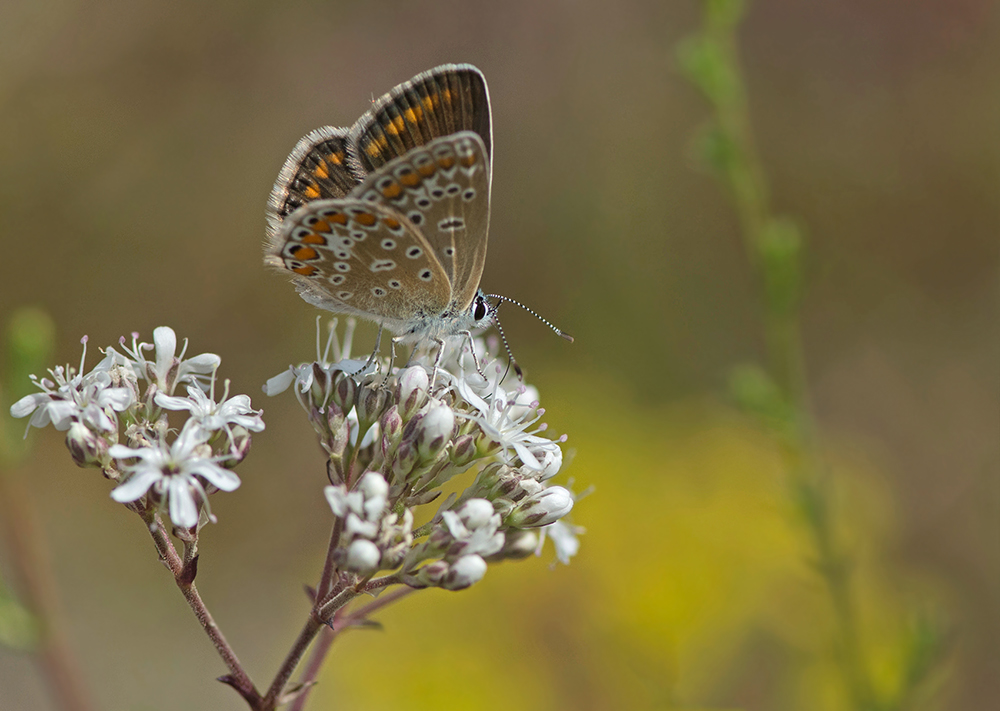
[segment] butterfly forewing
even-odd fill
[[[489,161],[481,138],[471,130],[438,138],[391,161],[373,172],[352,194],[365,200],[386,204],[406,217],[420,232],[443,267],[453,287],[453,303],[460,311],[469,307],[478,288],[486,253],[490,202],[490,176]]]
[[[315,200],[345,197],[361,180],[348,170],[348,155],[349,128],[322,127],[313,131],[299,141],[286,161],[272,190],[267,209],[269,228],[272,234],[276,234],[281,222],[298,207]]]
[[[356,122],[352,130],[352,146],[360,170],[369,173],[395,158],[438,137],[466,130],[478,133],[489,156],[491,148],[491,118],[488,93],[484,77],[479,70],[470,65],[444,65],[423,73],[396,87],[378,100],[372,108]]]
[[[280,246],[269,254],[268,262],[292,273],[294,282],[304,298],[317,306],[338,312],[353,313],[373,318],[396,330],[421,318],[442,312],[451,303],[451,289],[447,275],[427,242],[408,220],[391,207],[349,197],[340,199],[314,201],[292,213],[282,224]]]

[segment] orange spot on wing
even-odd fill
[[[329,178],[329,173],[324,163],[320,163],[315,169],[313,175],[321,179]]]
[[[325,219],[329,222],[334,223],[340,225],[346,225],[348,221],[347,215],[341,212],[337,212],[329,216]]]
[[[303,195],[308,198],[312,199],[320,197],[320,192],[315,184],[311,184],[303,191]]]
[[[451,168],[455,165],[455,160],[453,156],[442,156],[437,159],[438,164],[443,170],[447,170]]]
[[[399,229],[400,225],[398,221],[393,218],[389,217],[383,218],[383,223],[391,230],[395,230]]]
[[[477,162],[477,157],[475,153],[470,151],[470,152],[461,156],[460,160],[461,164],[465,167],[470,167]]]
[[[312,276],[316,274],[318,270],[315,266],[309,265],[304,265],[290,269],[295,273],[304,276]]]
[[[327,240],[323,236],[314,233],[310,233],[304,237],[300,241],[301,244],[327,245]],[[317,229],[320,223],[312,226],[313,229]]]
[[[289,252],[296,260],[303,261],[311,261],[319,257],[319,253],[311,247],[299,245],[289,248]]]
[[[373,226],[376,223],[377,219],[373,214],[362,212],[354,213],[354,219],[360,224],[367,227]]]
[[[414,187],[420,184],[422,180],[420,176],[415,172],[409,171],[399,176],[399,181],[404,185],[408,187]]]
[[[342,165],[344,160],[345,154],[342,152],[337,152],[329,154],[325,160],[333,165]]]
[[[399,196],[402,192],[402,188],[398,183],[394,182],[381,189],[383,196],[388,199],[393,199]]]
[[[428,161],[428,162],[417,166],[417,170],[424,178],[428,178],[433,175],[436,171],[436,165],[432,161]]]
[[[409,108],[404,111],[403,115],[409,123],[414,124],[418,123],[423,118],[423,110],[419,105],[413,108]]]

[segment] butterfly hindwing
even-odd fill
[[[367,316],[385,324],[392,330],[443,310],[451,303],[451,289],[447,275],[427,242],[407,218],[388,206],[348,197],[310,202],[287,217],[281,226],[280,239],[269,253],[268,263],[293,273],[293,280],[303,297],[315,305],[337,312]]]
[[[453,287],[453,303],[461,311],[470,305],[478,288],[485,260],[490,209],[490,164],[480,135],[471,131],[462,132],[437,138],[378,168],[352,194],[365,200],[383,203],[405,216],[420,232],[442,265]]]

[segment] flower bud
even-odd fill
[[[561,448],[557,445],[553,446],[538,447],[530,450],[536,459],[541,468],[537,470],[533,467],[531,469],[532,476],[538,481],[545,481],[551,478],[557,474],[562,466],[563,456]]]
[[[357,393],[357,385],[353,378],[341,373],[337,377],[337,382],[332,397],[333,402],[337,404],[344,413],[349,413],[356,403]]]
[[[418,453],[415,445],[411,442],[404,441],[402,445],[398,448],[392,467],[393,476],[395,481],[404,481],[416,464],[418,457]]]
[[[534,554],[538,548],[538,535],[532,530],[527,530],[521,529],[508,531],[503,549],[498,553],[490,557],[490,560],[517,559],[521,559],[526,558]]]
[[[367,386],[362,388],[358,394],[357,401],[357,414],[363,429],[367,429],[367,426],[377,421],[382,415],[387,405],[388,395],[387,391],[373,386]]]
[[[85,425],[79,422],[73,422],[67,431],[66,440],[66,445],[69,450],[74,461],[79,467],[104,467],[110,460],[108,454],[109,445],[105,439],[96,435]]]
[[[249,452],[251,444],[251,436],[249,431],[241,425],[234,425],[231,429],[231,438],[225,437],[228,444],[227,452],[221,453],[226,457],[219,462],[221,466],[228,468],[232,468],[244,460]]]
[[[477,456],[475,435],[467,434],[459,437],[455,439],[451,455],[452,462],[455,466],[462,467],[471,463]]]
[[[401,435],[403,427],[403,420],[399,413],[396,405],[392,405],[385,413],[380,421],[382,434],[383,446],[391,445],[397,442]]]
[[[442,560],[438,560],[423,566],[413,575],[406,576],[403,581],[411,587],[418,588],[422,588],[439,585],[449,571],[449,564]]]
[[[345,569],[365,574],[373,572],[378,569],[381,553],[377,545],[366,539],[356,539],[348,546],[345,561],[343,565]]]
[[[568,490],[560,486],[553,486],[545,489],[540,492],[529,497],[511,513],[505,523],[513,527],[526,528],[545,526],[555,522],[570,512],[574,503],[572,495]]]
[[[477,555],[468,555],[460,558],[452,563],[448,572],[440,583],[441,588],[454,591],[467,588],[484,577],[487,570],[487,565],[483,558]]]
[[[456,512],[464,525],[471,530],[476,530],[484,527],[490,524],[495,514],[493,506],[490,502],[484,499],[476,498],[465,502]]]
[[[398,374],[398,383],[396,393],[396,399],[402,419],[406,421],[420,409],[427,400],[429,385],[429,379],[426,369],[422,366],[417,365],[405,369]]]
[[[454,429],[455,417],[451,408],[443,405],[438,405],[431,408],[422,419],[416,434],[416,440],[417,448],[423,460],[429,461],[435,458],[451,438]]]

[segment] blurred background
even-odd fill
[[[442,62],[474,62],[489,79],[494,124],[493,218],[484,288],[522,300],[577,337],[571,346],[514,308],[505,312],[504,327],[530,382],[539,387],[552,432],[567,432],[574,459],[561,476],[596,491],[577,505],[573,520],[588,530],[572,565],[552,567],[552,555],[497,567],[468,592],[422,592],[384,612],[384,632],[347,634],[334,646],[311,709],[847,709],[832,666],[830,605],[811,565],[809,540],[792,512],[785,473],[772,434],[730,404],[725,381],[732,367],[762,360],[760,301],[732,208],[691,148],[709,107],[678,71],[675,47],[701,23],[697,2],[509,0],[505,2],[107,2],[7,0],[0,10],[0,233],[9,253],[0,263],[0,318],[21,306],[44,307],[58,326],[56,362],[78,363],[82,335],[96,348],[163,324],[223,359],[221,373],[265,411],[267,430],[255,437],[238,493],[212,499],[220,523],[203,531],[198,587],[257,684],[266,686],[308,612],[302,585],[316,580],[329,533],[323,458],[293,397],[264,398],[260,386],[290,363],[313,358],[315,310],[261,263],[265,199],[286,156],[299,137],[321,124],[349,125],[390,87]],[[1000,703],[1000,483],[1000,353],[998,271],[1000,220],[1000,12],[988,0],[924,0],[908,2],[758,0],[739,31],[753,126],[776,209],[800,220],[808,240],[803,326],[811,399],[835,482],[836,527],[851,552],[862,636],[877,681],[891,687],[899,673],[896,649],[916,608],[948,623],[954,644],[912,708],[993,709]],[[19,471],[46,539],[71,645],[99,709],[243,709],[235,693],[212,679],[226,672],[153,552],[137,518],[109,499],[110,486],[96,471],[76,469],[52,428],[28,434],[36,453]],[[55,709],[31,655],[0,649],[0,710]],[[15,594],[19,584],[0,545],[0,571]]]

